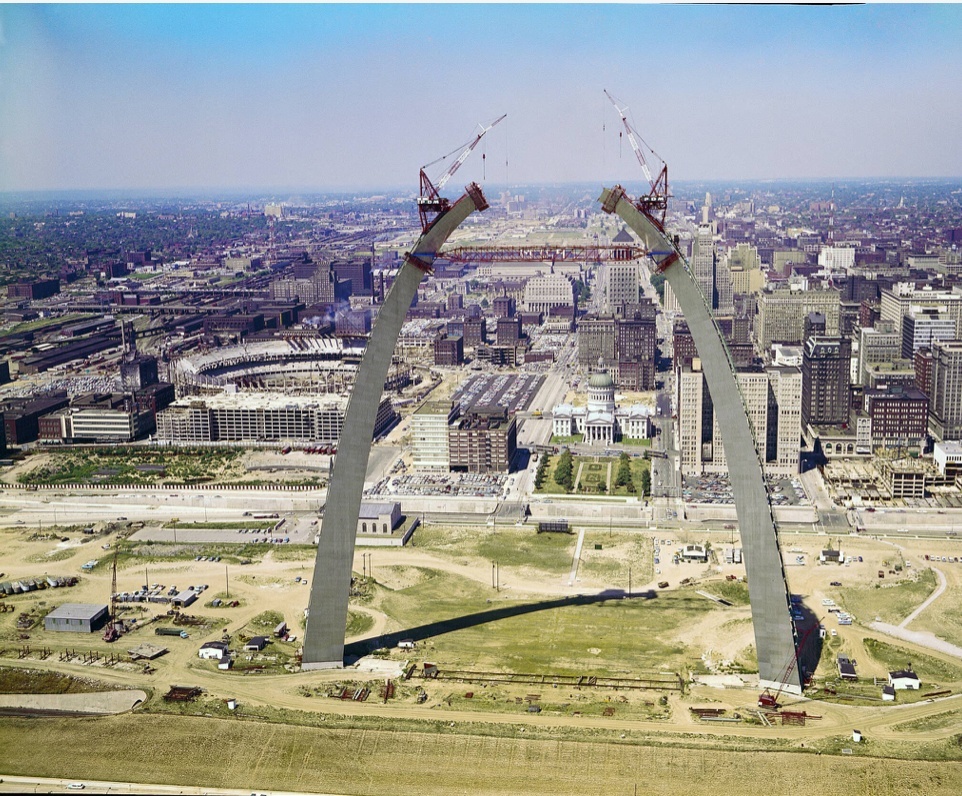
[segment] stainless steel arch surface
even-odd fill
[[[359,368],[343,425],[334,467],[328,490],[326,508],[317,551],[305,633],[302,665],[304,669],[338,668],[343,666],[344,642],[357,523],[376,416],[389,366],[403,322],[425,272],[418,264],[429,268],[446,239],[473,211],[486,209],[487,205],[480,188],[472,184],[464,195],[445,213],[437,218],[419,238],[380,309]]]
[[[800,674],[794,664],[796,653],[796,636],[790,613],[790,600],[770,502],[748,415],[744,405],[731,358],[704,296],[690,272],[686,260],[665,233],[660,230],[618,188],[604,189],[600,200],[605,210],[617,213],[645,242],[655,263],[664,267],[663,272],[683,312],[701,361],[721,430],[743,543],[760,678],[763,686],[781,686],[785,678],[784,691],[801,692]]]

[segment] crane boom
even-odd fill
[[[607,90],[603,91],[617,110],[627,132],[630,143],[641,166],[650,187],[649,193],[632,201],[632,204],[654,224],[659,231],[663,232],[669,196],[667,165],[649,146],[650,151],[663,162],[657,177],[653,178],[638,141],[634,130],[631,126],[624,112],[628,106],[621,106]],[[675,252],[670,259],[662,262],[661,270],[668,267],[677,256]],[[610,209],[606,208],[606,212],[613,212],[614,204]],[[617,204],[617,197],[611,196]]]
[[[625,112],[628,108],[628,106],[621,107],[610,93],[604,90],[604,92],[614,106],[620,117],[626,130],[630,144],[637,158],[650,185],[654,188],[654,182],[650,170],[635,136],[634,131],[627,119]]]
[[[479,125],[481,129],[474,139],[469,143],[449,169],[439,180],[436,187],[439,192],[465,161],[486,133],[503,120],[507,114],[504,114],[486,127]]]
[[[451,207],[450,201],[440,196],[440,191],[468,157],[487,132],[503,120],[508,114],[504,114],[487,126],[479,125],[481,129],[471,141],[459,148],[424,166],[420,170],[420,194],[417,200],[418,209],[423,231],[427,229],[437,218]],[[460,154],[435,185],[428,176],[425,170],[460,150]],[[435,214],[433,219],[428,218],[429,213]]]

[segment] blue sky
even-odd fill
[[[416,188],[417,168],[470,139],[478,123],[509,115],[489,136],[453,182],[637,181],[640,172],[626,141],[617,139],[618,118],[601,91],[607,89],[628,104],[636,127],[680,179],[819,178],[962,175],[961,6],[881,5],[842,7],[596,5],[0,5],[0,190],[111,188]]]

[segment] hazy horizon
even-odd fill
[[[641,182],[641,172],[604,88],[626,103],[634,126],[668,163],[671,181],[708,182],[953,179],[962,174],[962,98],[956,84],[962,69],[962,7],[947,5],[780,6],[550,5],[6,5],[0,6],[0,192],[309,193],[416,191],[418,168],[470,140],[479,125],[507,113],[450,183],[451,194],[472,180],[500,186]]]
[[[339,188],[248,186],[204,187],[177,186],[148,188],[129,187],[119,188],[86,187],[63,189],[20,190],[0,191],[0,197],[7,201],[19,199],[78,200],[106,200],[114,198],[145,199],[235,199],[249,201],[258,198],[282,202],[301,197],[332,196],[370,196],[385,195],[396,199],[407,194],[413,198],[417,193],[417,184],[393,186],[375,186],[362,189],[345,187]],[[895,176],[891,177],[823,177],[801,178],[749,179],[730,178],[673,180],[671,185],[688,189],[700,186],[711,186],[716,189],[763,188],[767,185],[780,190],[788,186],[849,186],[853,184],[904,185],[922,185],[962,183],[962,176],[928,177]],[[487,180],[482,185],[491,200],[501,191],[532,189],[602,189],[601,181],[574,181],[530,182],[506,184]],[[638,176],[622,182],[633,196],[642,186]],[[462,186],[453,180],[446,192],[452,196],[461,192]]]

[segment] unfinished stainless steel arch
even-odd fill
[[[619,215],[644,241],[658,270],[664,274],[683,312],[702,364],[722,434],[744,550],[761,685],[796,693],[801,691],[800,673],[795,665],[797,640],[790,612],[790,600],[770,502],[748,415],[739,389],[732,360],[704,296],[690,272],[684,257],[669,237],[628,199],[620,185],[612,189],[604,189],[599,200],[605,211]]]
[[[328,490],[325,514],[316,556],[304,642],[302,669],[338,668],[343,666],[344,642],[357,522],[377,411],[391,360],[405,316],[422,278],[431,268],[440,248],[454,230],[475,210],[482,211],[488,207],[481,188],[473,182],[459,200],[430,223],[407,256],[387,297],[379,310],[351,395],[340,438],[340,444]]]

